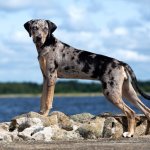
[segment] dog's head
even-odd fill
[[[28,31],[29,35],[29,36],[33,38],[33,42],[40,47],[41,46],[44,44],[48,36],[49,37],[50,37],[57,27],[54,23],[48,20],[45,20],[37,19],[35,20],[31,20],[25,23],[24,26],[27,31]]]

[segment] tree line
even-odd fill
[[[102,88],[101,84],[93,82],[88,83],[84,83],[76,81],[58,81],[55,88],[55,93],[98,93],[102,92]],[[29,82],[24,82],[20,83],[14,82],[8,82],[6,83],[0,83],[0,94],[38,94],[42,92],[42,84],[40,84]],[[150,92],[150,81],[139,81],[138,83],[141,89],[142,89],[147,92]]]

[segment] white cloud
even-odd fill
[[[11,49],[7,46],[0,42],[0,55],[1,53],[0,58],[0,66],[5,65],[10,63],[11,58],[15,58],[13,57],[17,54],[16,53],[15,51]]]
[[[128,34],[128,32],[126,28],[122,27],[117,27],[119,28],[114,29],[114,31],[113,31],[115,35],[120,36],[127,36]]]
[[[8,1],[4,1],[0,3],[0,8],[1,6],[2,10],[6,11],[11,10],[18,10],[19,8],[19,10],[26,7],[30,4],[30,1],[28,0],[25,1],[21,0],[6,0]]]
[[[47,7],[45,6],[47,6],[47,2],[50,2],[50,0],[45,0],[36,2],[38,1],[36,0],[8,0],[6,1],[1,1],[0,6],[1,10],[6,11],[21,11],[25,9],[28,10],[31,8]]]
[[[84,15],[86,14],[86,11],[83,9],[77,7],[73,5],[69,7],[68,10],[68,14],[71,20],[69,20],[73,23],[80,22],[84,19]]]
[[[108,30],[110,29],[105,27],[99,31],[99,33],[102,39],[103,38],[107,38],[111,36],[112,34],[110,30]]]
[[[9,35],[10,36],[6,38],[8,39],[12,42],[10,43],[19,44],[31,44],[31,40],[28,35],[28,33],[24,30],[25,31],[22,30],[20,31],[14,31]]]
[[[135,51],[132,50],[120,49],[118,50],[117,50],[112,53],[114,57],[119,58],[121,60],[135,62],[148,62],[149,64],[150,60],[150,56],[144,55]]]

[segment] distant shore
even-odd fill
[[[58,97],[87,97],[85,96],[89,97],[100,96],[104,96],[103,93],[99,92],[100,93],[96,92],[98,93],[57,93],[53,96]],[[15,98],[18,97],[16,98],[21,97],[27,98],[30,97],[41,97],[42,92],[41,94],[0,94],[0,98]],[[150,95],[149,91],[147,94],[149,94]],[[140,96],[139,93],[138,95]]]
[[[103,94],[101,93],[57,93],[56,92],[55,97],[63,97],[61,96],[66,97],[77,97],[92,96],[103,96]],[[42,95],[40,94],[2,94],[1,93],[0,98],[10,98],[23,97],[27,97],[25,98],[32,97],[39,97]]]

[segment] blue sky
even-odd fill
[[[42,77],[37,58],[37,52],[32,40],[28,35],[23,26],[25,22],[31,19],[39,18],[48,19],[54,22],[58,27],[54,34],[60,40],[77,48],[83,49],[97,53],[110,56],[126,62],[132,67],[136,74],[138,79],[143,80],[150,80],[150,8],[150,0],[61,0],[21,0],[0,0],[0,19],[1,17],[0,27],[0,82],[13,81],[21,82],[24,81],[29,81],[41,83],[42,81]]]

